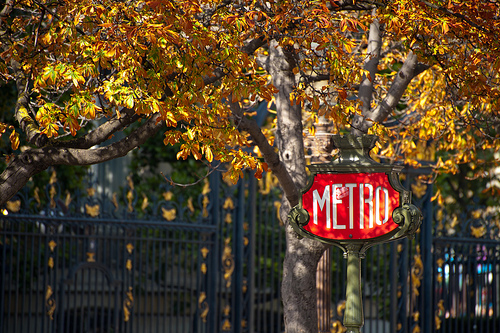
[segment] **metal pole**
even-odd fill
[[[347,250],[344,255],[347,259],[347,269],[346,292],[346,305],[344,315],[344,325],[347,329],[347,333],[359,333],[364,323],[363,305],[362,301],[361,278],[361,260],[364,256],[364,254],[360,252],[362,245],[356,244],[346,246]]]

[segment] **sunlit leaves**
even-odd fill
[[[11,144],[11,148],[14,150],[18,149],[20,142],[19,137],[19,133],[18,133],[14,130],[12,130],[11,134],[9,137]]]
[[[21,0],[15,6],[31,7],[27,15],[15,17],[9,24],[9,31],[15,32],[1,55],[6,65],[12,59],[18,60],[28,76],[33,89],[30,95],[39,130],[51,138],[66,134],[77,135],[89,120],[122,116],[124,108],[133,110],[143,118],[157,112],[168,128],[163,143],[181,147],[177,157],[224,161],[231,164],[227,176],[234,181],[245,167],[257,168],[257,176],[264,168],[256,158],[258,153],[243,152],[240,148],[249,144],[246,136],[241,133],[227,103],[244,101],[271,103],[278,89],[271,84],[272,79],[264,69],[270,40],[274,40],[290,54],[291,68],[296,84],[289,100],[305,109],[304,125],[312,134],[320,118],[332,121],[337,132],[349,130],[352,116],[361,112],[361,108],[375,108],[386,96],[410,49],[419,56],[419,61],[432,68],[413,80],[387,125],[377,123],[370,131],[382,137],[378,153],[392,159],[401,159],[414,166],[422,156],[421,148],[432,142],[435,148],[446,153],[435,163],[438,170],[453,171],[457,164],[477,160],[477,152],[483,149],[498,150],[499,144],[493,119],[497,119],[500,96],[500,47],[498,9],[492,2],[472,1],[424,1],[411,0],[381,1],[382,7],[372,10],[379,3],[359,1],[357,10],[343,10],[337,1],[246,1],[240,2],[206,1],[139,1],[131,3],[108,0],[74,0],[49,4],[57,18]],[[374,55],[367,53],[367,30],[376,17],[383,28],[382,58],[378,61],[378,72],[373,75],[362,66]],[[360,83],[365,77],[373,84],[373,105],[362,105],[357,96]],[[256,39],[266,45],[253,54],[245,50]],[[273,128],[263,128],[271,144],[274,138]],[[8,67],[1,63],[2,76],[8,76]],[[11,141],[15,146],[17,134],[11,134]]]
[[[6,133],[9,129],[11,132],[10,136],[9,134],[9,139],[11,143],[11,148],[14,150],[18,149],[20,143],[19,134],[12,125],[9,125],[2,122],[0,122],[0,137]]]

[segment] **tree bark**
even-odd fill
[[[283,267],[282,296],[284,306],[285,328],[287,333],[312,332],[316,333],[318,329],[316,295],[316,282],[315,278],[317,264],[325,248],[324,244],[308,239],[300,239],[289,224],[285,222],[287,244]],[[284,165],[296,188],[301,188],[306,185],[307,179],[304,149],[301,107],[290,101],[290,95],[295,85],[295,77],[292,72],[294,65],[293,56],[273,41],[270,45],[269,54],[269,71],[273,79],[273,84],[280,90],[275,96],[277,111],[277,124],[276,143],[279,153],[280,160]],[[284,199],[281,208],[280,214],[282,221],[287,221],[287,216],[292,206],[297,203]]]

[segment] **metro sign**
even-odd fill
[[[299,202],[289,213],[289,222],[299,236],[313,239],[337,246],[348,252],[348,247],[358,247],[362,252],[374,244],[392,241],[405,237],[412,237],[421,224],[422,216],[418,208],[411,204],[411,193],[400,184],[399,175],[404,166],[400,165],[378,163],[371,158],[369,152],[374,146],[377,138],[373,136],[333,135],[333,146],[339,150],[338,158],[328,163],[312,164],[308,167],[310,172],[308,184],[302,189]]]
[[[381,172],[374,173],[335,173],[315,174],[310,188],[302,194],[302,207],[309,213],[309,222],[303,227],[304,231],[323,239],[348,240],[363,240],[380,237],[396,229],[399,225],[393,221],[392,212],[401,205],[400,193],[391,185],[388,174]]]
[[[333,147],[339,150],[336,158],[328,163],[311,164],[309,168],[310,174],[307,186],[301,190],[300,201],[290,210],[288,221],[299,237],[306,237],[339,247],[344,251],[344,256],[347,260],[346,299],[343,324],[349,332],[359,332],[364,323],[361,278],[361,261],[367,249],[374,245],[414,236],[422,222],[422,215],[419,209],[411,203],[411,193],[402,186],[398,177],[404,166],[400,165],[379,163],[371,158],[370,151],[375,145],[377,137],[372,135],[348,135],[331,135]]]

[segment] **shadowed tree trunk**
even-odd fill
[[[297,234],[287,222],[286,227],[286,237],[287,245],[283,268],[282,295],[284,306],[285,325],[287,333],[312,332],[317,332],[316,278],[316,266],[325,248],[323,244],[307,239],[298,239]],[[298,189],[305,186],[307,181],[306,166],[304,151],[301,111],[301,106],[290,102],[290,95],[295,85],[295,78],[292,72],[294,65],[292,56],[275,43],[271,43],[269,54],[269,69],[273,79],[273,84],[279,89],[279,93],[275,95],[278,118],[276,138],[280,158],[290,175],[293,182]],[[299,202],[290,202],[284,197],[280,213],[282,221],[286,221],[291,205],[295,205]]]

